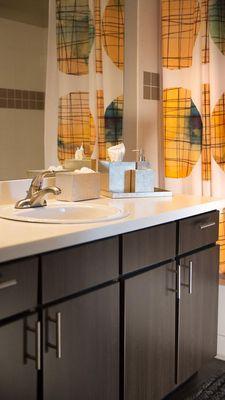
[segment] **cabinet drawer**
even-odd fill
[[[175,257],[176,245],[176,222],[165,224],[129,233],[123,235],[123,272],[126,273],[164,261]]]
[[[179,248],[178,253],[183,254],[198,248],[214,243],[218,240],[219,215],[219,211],[213,211],[206,213],[202,214],[192,217],[184,219],[179,221]]]
[[[119,252],[118,237],[111,238],[85,244],[47,254],[42,256],[42,274],[43,302],[46,303],[70,295],[79,291],[117,278],[119,273]]]
[[[26,259],[5,264],[0,264],[0,319],[5,318],[18,313],[28,310],[37,306],[37,301],[38,271],[38,257]]]

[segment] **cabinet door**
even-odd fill
[[[183,382],[200,369],[201,365],[216,355],[217,345],[217,324],[218,302],[218,272],[219,268],[218,263],[219,249],[217,245],[210,248],[180,259],[181,273],[181,294],[179,302],[178,325],[178,384]]]
[[[125,281],[125,400],[157,400],[161,399],[174,388],[175,382],[175,307],[176,297],[175,293],[176,281],[175,266],[173,262],[136,276]]]
[[[37,372],[34,360],[29,359],[26,354],[29,354],[35,358],[37,358],[35,340],[35,324],[37,320],[37,315],[34,315],[25,319],[20,319],[16,321],[0,327],[0,399],[9,400],[35,400],[38,398],[37,393]],[[31,327],[34,331],[28,331],[28,326]]]
[[[44,399],[47,400],[82,400],[115,400],[119,398],[119,284],[114,285],[103,288],[51,307],[45,312],[45,322],[46,326],[45,333],[44,376]]]

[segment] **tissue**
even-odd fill
[[[50,171],[54,171],[52,172],[57,171],[63,171],[63,167],[61,165],[59,166],[51,166],[47,169]]]
[[[89,173],[95,173],[95,171],[91,169],[86,167],[81,167],[83,168],[74,170],[74,171],[75,174],[79,174],[86,173],[84,174]]]
[[[108,155],[111,162],[122,162],[125,154],[125,147],[123,143],[120,144],[109,148],[108,149]]]
[[[75,160],[83,160],[84,158],[84,150],[83,143],[80,147],[79,149],[79,146],[76,150],[75,155]]]

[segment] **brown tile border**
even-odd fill
[[[0,88],[0,108],[15,109],[39,110],[44,110],[45,102],[45,93],[40,91],[36,91],[24,90],[14,89]]]

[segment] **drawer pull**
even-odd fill
[[[191,260],[189,263],[189,294],[192,294],[193,282],[193,264]]]
[[[201,230],[206,229],[208,228],[216,225],[216,222],[210,222],[212,223],[203,224],[205,225],[200,225],[200,228]]]
[[[35,328],[31,327],[30,327],[27,323],[25,327],[26,337],[26,347],[27,345],[27,332],[30,332],[35,334],[35,356],[32,356],[34,355],[28,353],[26,349],[25,354],[25,363],[27,363],[27,359],[30,359],[34,361],[36,366],[37,371],[38,370],[41,370],[41,325],[40,321],[37,321],[35,324]]]
[[[41,325],[40,321],[37,321],[36,324],[36,369],[39,370],[41,369]]]
[[[56,318],[57,319],[56,326],[56,335],[57,351],[57,358],[61,358],[62,354],[61,336],[61,314],[62,313],[58,312]]]
[[[18,283],[16,279],[11,279],[13,280],[10,280],[3,282],[0,283],[0,290],[4,289],[17,285]]]
[[[193,262],[191,261],[189,261],[189,265],[188,266],[184,265],[182,265],[183,268],[188,269],[188,273],[189,279],[188,277],[189,281],[188,284],[184,283],[182,283],[182,287],[183,286],[188,288],[188,293],[191,294],[192,294],[193,290]]]
[[[181,298],[181,265],[178,265],[177,276],[177,297],[179,301]]]
[[[176,293],[178,299],[180,299],[180,294],[181,296],[180,290],[181,288],[180,267],[178,264],[178,268],[176,270],[171,268],[169,268],[166,270],[170,273],[176,274],[176,289],[168,288],[167,286],[167,291],[168,289],[171,293],[172,292]]]
[[[47,325],[48,325],[48,322],[51,322],[56,324],[56,344],[53,344],[48,341],[48,329],[47,330],[47,339],[46,348],[50,347],[56,350],[56,357],[60,359],[62,356],[62,344],[61,325],[61,313],[57,311],[55,319],[49,316],[47,316],[46,326]],[[48,328],[48,326],[46,327]]]

